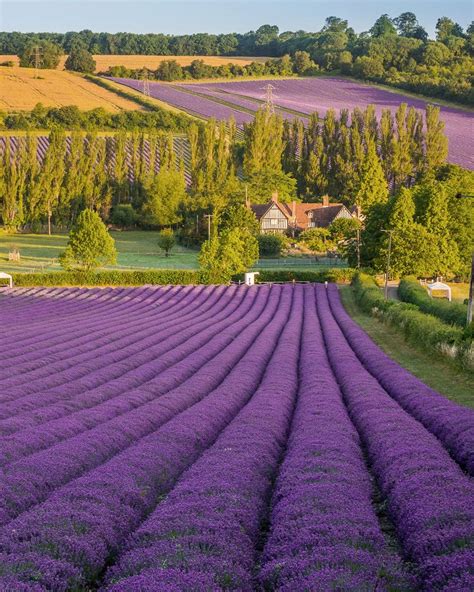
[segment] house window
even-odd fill
[[[270,221],[271,226],[277,226],[278,224],[278,219],[274,218],[271,218]]]

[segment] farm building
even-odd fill
[[[327,227],[338,218],[351,218],[353,215],[345,205],[341,203],[330,203],[328,195],[322,196],[322,203],[304,203],[293,201],[291,204],[279,202],[277,194],[273,194],[271,201],[266,204],[250,205],[260,223],[261,233],[273,233],[300,232],[312,227]]]

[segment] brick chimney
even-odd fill
[[[322,206],[324,207],[328,207],[329,205],[329,197],[328,195],[324,195],[322,198]]]
[[[292,202],[292,217],[296,222],[296,202],[294,199]]]
[[[276,191],[272,193],[271,201],[274,201],[272,202],[278,203],[278,192]]]

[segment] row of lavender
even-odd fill
[[[77,590],[91,585],[112,557],[118,555],[105,577],[103,588],[114,592],[164,590],[297,590],[470,590],[474,582],[473,483],[458,465],[470,468],[463,451],[472,449],[473,413],[449,403],[432,415],[426,392],[416,405],[415,392],[405,401],[395,402],[410,376],[394,364],[390,377],[382,376],[381,352],[360,335],[341,307],[335,287],[277,287],[145,288],[138,290],[22,290],[1,299],[1,314],[13,332],[0,347],[6,360],[3,427],[5,448],[0,539],[0,588],[8,590]],[[375,511],[372,476],[389,513],[400,549],[393,548]],[[261,524],[271,506],[270,529],[261,555]]]

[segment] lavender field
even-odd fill
[[[275,87],[275,102],[278,112],[289,120],[299,116],[304,121],[311,113],[318,111],[323,117],[328,109],[347,109],[352,110],[356,107],[364,108],[371,104],[375,105],[378,116],[386,107],[395,111],[402,102],[421,110],[425,109],[427,101],[403,95],[401,92],[393,92],[374,86],[353,81],[349,79],[328,77],[309,78],[220,82],[212,83],[197,83],[173,85],[158,83],[150,83],[150,91],[152,96],[195,114],[205,117],[215,117],[219,119],[227,119],[232,115],[236,120],[237,124],[242,125],[252,119],[251,112],[259,109],[263,103],[265,96],[264,86],[269,82]],[[449,161],[474,170],[474,112],[451,107],[441,106],[441,115],[449,141]],[[139,90],[142,84],[139,80],[117,79],[115,80]],[[193,92],[194,94],[185,93],[180,88]],[[221,101],[235,106],[224,105]]]
[[[465,592],[474,588],[474,484],[474,412],[450,402],[392,362],[345,313],[335,285],[149,287],[125,289],[13,289],[0,294],[1,348],[1,402],[0,591],[190,592],[275,590],[284,591],[396,591],[411,590]]]

